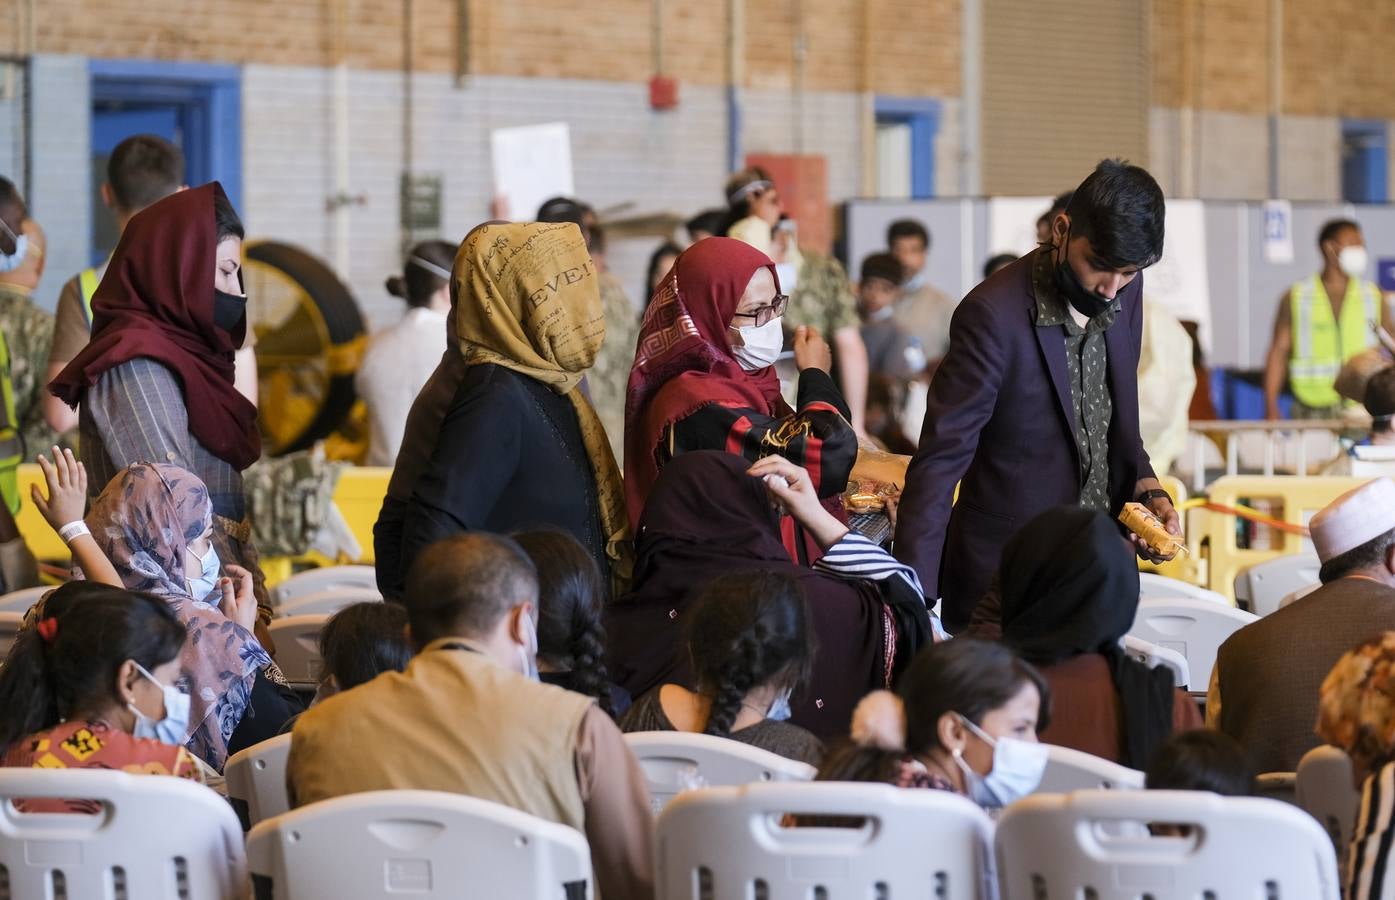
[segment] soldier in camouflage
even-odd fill
[[[54,444],[56,435],[45,423],[42,402],[48,355],[54,328],[54,317],[32,304],[31,295],[42,275],[45,261],[43,231],[28,215],[27,206],[12,182],[0,177],[0,328],[9,344],[10,374],[19,429],[25,441],[25,459],[30,461]]]

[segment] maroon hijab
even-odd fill
[[[645,314],[628,386],[625,419],[625,479],[627,504],[632,528],[637,528],[644,503],[659,473],[655,453],[665,429],[707,403],[751,408],[772,415],[789,413],[773,366],[747,373],[734,358],[727,336],[727,328],[753,275],[762,267],[769,268],[780,286],[774,265],[765,254],[739,240],[716,236],[699,241],[681,254],[655,292]]]
[[[217,243],[214,209],[215,197],[225,197],[219,183],[213,182],[166,197],[130,219],[93,299],[93,329],[90,343],[49,385],[50,392],[76,409],[91,386],[107,371],[136,358],[150,358],[166,366],[182,384],[191,432],[205,448],[241,471],[256,461],[261,451],[256,408],[234,388],[234,354],[245,338],[246,319],[231,333],[217,327],[213,322],[214,276]]]

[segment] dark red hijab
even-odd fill
[[[226,197],[217,181],[165,197],[129,220],[93,299],[93,326],[90,344],[49,384],[49,391],[76,409],[87,391],[105,372],[133,359],[150,358],[166,366],[182,384],[191,432],[205,448],[241,471],[257,460],[261,451],[256,408],[234,388],[234,354],[245,338],[246,319],[231,333],[217,327],[213,322],[214,276],[217,243],[214,209],[215,197]]]
[[[632,528],[638,528],[640,512],[659,473],[655,453],[665,429],[708,403],[750,408],[772,415],[789,413],[773,366],[747,373],[734,358],[727,336],[727,328],[753,275],[763,266],[770,269],[779,291],[778,275],[769,257],[742,241],[716,236],[695,243],[679,256],[666,279],[657,287],[645,314],[628,385],[625,418],[625,479],[627,503]]]

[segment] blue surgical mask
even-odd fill
[[[218,581],[220,570],[220,561],[215,548],[210,544],[204,555],[198,558],[201,564],[201,572],[198,576],[186,579],[190,594],[193,599],[201,601],[205,600],[214,589]]]
[[[784,688],[773,700],[766,714],[766,719],[777,721],[786,721],[791,717],[790,699],[792,692],[792,688]]]
[[[136,666],[140,674],[159,687],[163,694],[164,717],[157,721],[150,719],[132,704],[127,705],[136,718],[133,736],[137,738],[155,740],[168,745],[179,746],[183,744],[187,735],[190,715],[190,697],[173,686],[163,684],[137,662]]]
[[[8,272],[17,269],[23,264],[27,251],[28,235],[18,235],[14,240],[15,248],[13,253],[8,254],[0,253],[0,272]]]
[[[992,738],[965,716],[959,715],[961,722],[971,731],[993,749],[993,767],[986,776],[980,775],[962,759],[962,751],[955,751],[954,758],[964,776],[969,798],[985,809],[1001,809],[1032,793],[1039,786],[1048,761],[1048,748],[1043,744],[1006,737]]]

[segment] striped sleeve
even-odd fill
[[[843,538],[827,550],[824,556],[814,563],[814,568],[841,577],[880,581],[896,576],[903,578],[923,600],[924,592],[916,572],[911,568],[899,562],[880,546],[859,533],[850,530]]]
[[[1395,764],[1387,764],[1365,780],[1358,817],[1347,859],[1346,886],[1344,893],[1346,900],[1375,900],[1390,896],[1395,883],[1392,883],[1389,856],[1395,831],[1392,827],[1392,808],[1395,804]]]

